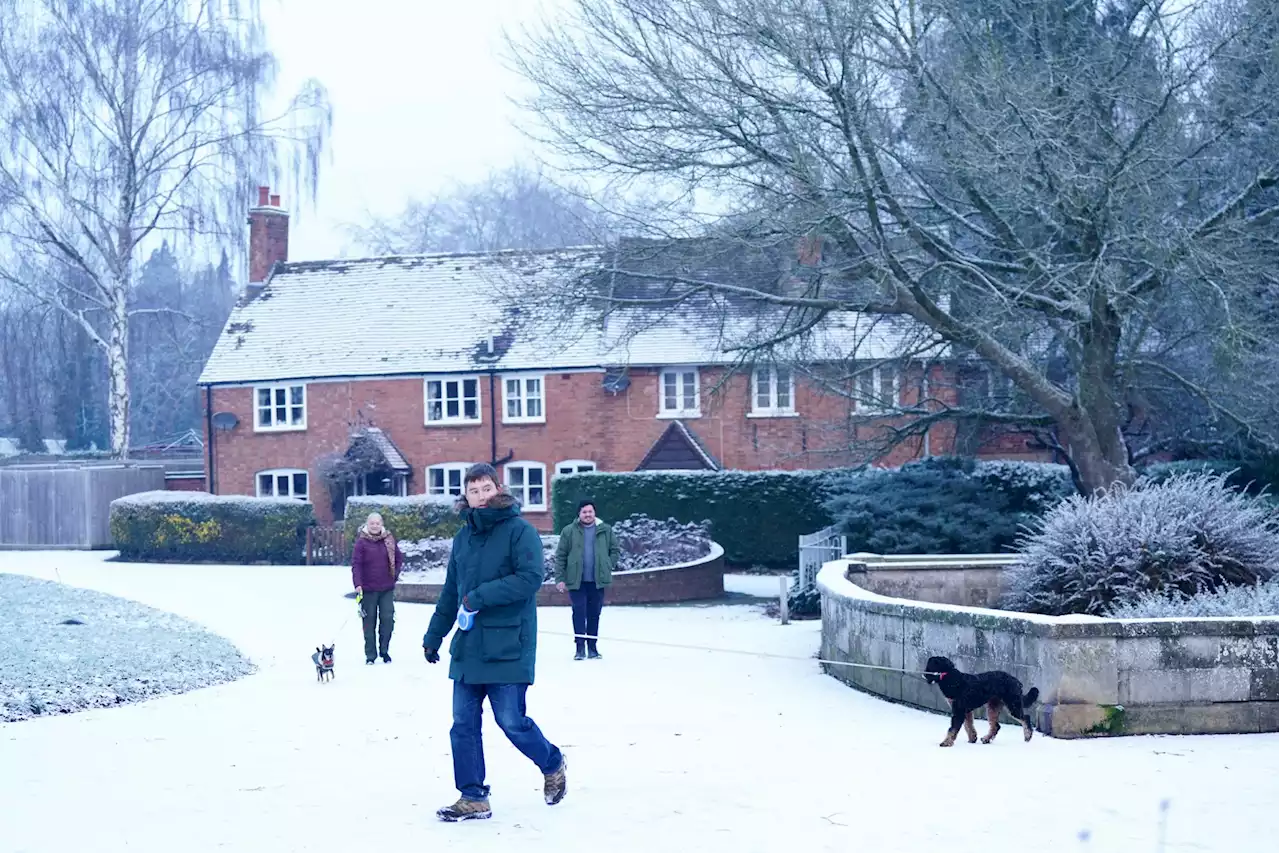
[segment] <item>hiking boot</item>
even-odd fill
[[[587,654],[588,659],[601,659],[602,657],[598,650],[595,646],[589,646]]]
[[[492,815],[488,800],[469,800],[465,798],[461,798],[451,806],[440,809],[436,812],[438,819],[447,822],[455,822],[482,819],[489,819]]]
[[[561,764],[558,770],[548,774],[544,774],[544,800],[549,805],[554,805],[560,802],[565,796],[567,787],[566,774],[567,761],[562,757]]]
[[[381,659],[385,664],[390,664],[392,661],[391,657],[386,653],[381,654]]]
[[[373,665],[375,662],[375,658],[371,657],[367,658],[366,659],[366,665]]]
[[[586,656],[584,650],[577,650],[574,655],[574,660],[579,661],[584,660]]]

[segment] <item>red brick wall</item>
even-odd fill
[[[424,493],[427,465],[490,460],[492,411],[487,377],[480,377],[482,424],[461,426],[424,426],[423,378],[317,382],[307,383],[307,430],[255,433],[252,387],[219,387],[213,391],[213,411],[232,411],[241,421],[233,431],[213,433],[214,485],[217,494],[255,494],[255,472],[277,467],[309,470],[311,495],[321,523],[331,521],[328,496],[318,472],[319,459],[346,450],[350,428],[361,422],[383,428],[413,468],[410,493]],[[549,481],[556,463],[571,459],[590,459],[603,471],[633,471],[670,422],[658,414],[658,370],[634,369],[628,391],[614,395],[603,390],[601,372],[545,374],[545,424],[514,425],[502,424],[502,380],[497,376],[497,457],[514,452],[513,460],[544,463]],[[823,468],[850,464],[849,401],[801,382],[795,391],[798,417],[750,418],[749,376],[740,373],[726,378],[721,371],[701,370],[702,417],[685,421],[724,468],[752,470]],[[922,440],[913,438],[876,463],[892,467],[925,455]],[[945,424],[931,429],[929,454],[949,453],[955,429]],[[991,455],[1033,458],[1017,438],[1010,438]],[[550,529],[550,512],[528,512],[529,519],[542,530]],[[915,402],[915,381],[903,381],[903,403]],[[858,428],[868,434],[883,427],[870,425]]]

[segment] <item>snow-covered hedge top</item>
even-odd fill
[[[1265,635],[1280,633],[1280,616],[1113,619],[1081,614],[1054,616],[911,600],[880,595],[855,584],[847,576],[848,560],[837,560],[824,564],[817,577],[818,588],[834,598],[852,600],[869,611],[914,617],[926,621],[964,624],[1043,636],[1087,637],[1163,635],[1177,633],[1216,635],[1237,633],[1243,622],[1251,627],[1250,633]]]
[[[204,492],[195,492],[157,490],[133,494],[116,499],[111,502],[111,507],[145,506],[149,507],[162,506],[180,507],[186,504],[213,504],[234,505],[245,508],[266,508],[274,506],[303,506],[305,502],[290,497],[258,497],[239,495],[214,495]]]
[[[440,495],[411,495],[409,496],[363,496],[349,497],[346,502],[348,507],[388,507],[409,509],[426,506],[437,507],[442,506],[447,507],[453,505],[457,500],[456,496]]]

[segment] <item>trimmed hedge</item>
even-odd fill
[[[406,497],[382,496],[354,497],[348,498],[344,525],[348,543],[354,543],[358,531],[370,513],[377,512],[383,517],[384,525],[399,542],[415,542],[432,538],[451,539],[461,527],[461,520],[454,507],[454,500],[436,496],[414,495]]]
[[[597,510],[606,521],[641,515],[658,520],[672,519],[680,523],[708,523],[710,537],[725,548],[728,563],[792,567],[797,561],[797,536],[823,528],[832,522],[823,506],[831,484],[840,479],[842,471],[805,471],[682,471],[566,474],[555,477],[552,490],[553,523],[556,533],[576,518],[578,501],[588,498],[596,502]]]
[[[306,528],[316,524],[312,505],[308,502],[285,498],[260,498],[241,496],[218,496],[197,492],[152,491],[115,499],[110,506],[110,531],[123,560],[145,562],[191,562],[299,564],[304,562]]]

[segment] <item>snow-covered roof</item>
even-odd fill
[[[558,293],[591,293],[610,277],[611,249],[589,247],[550,251],[401,256],[366,259],[278,264],[259,294],[236,305],[199,379],[201,384],[227,384],[298,379],[499,371],[597,369],[620,366],[697,365],[733,364],[742,358],[741,345],[756,342],[777,319],[758,303],[727,312],[691,300],[677,307],[621,306],[602,322],[598,304],[576,311],[553,297]],[[892,358],[906,333],[900,323],[877,322],[851,313],[826,320],[803,344],[803,355],[816,360],[847,356],[856,345],[860,358]]]

